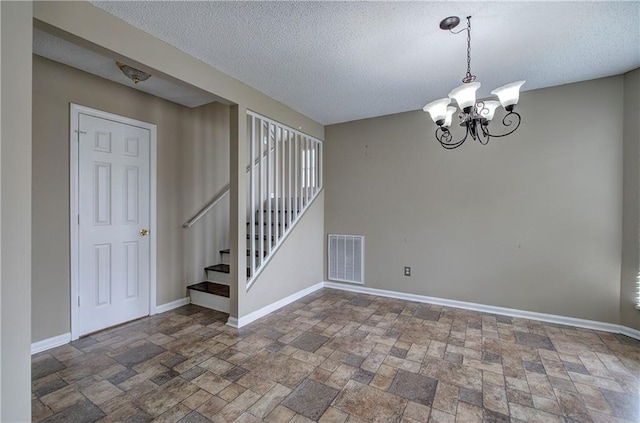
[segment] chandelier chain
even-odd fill
[[[454,34],[459,34],[465,30],[467,31],[467,64],[466,75],[462,80],[463,84],[450,92],[447,98],[435,100],[425,106],[423,110],[431,114],[432,121],[437,125],[435,137],[445,149],[454,149],[459,147],[469,138],[485,145],[493,138],[505,137],[515,132],[520,126],[522,118],[514,109],[518,101],[520,88],[526,81],[517,81],[495,89],[491,93],[497,96],[500,101],[477,101],[476,92],[481,86],[480,82],[475,82],[476,76],[471,73],[471,16],[467,16],[467,26],[457,31],[452,31],[460,22],[460,18],[456,16],[450,16],[440,21],[440,28]],[[453,101],[457,102],[459,108],[458,119],[459,126],[465,128],[464,136],[456,141],[450,129],[456,108],[449,105]],[[499,106],[503,107],[506,113],[502,118],[502,133],[490,132],[489,125],[493,122],[494,114]]]
[[[467,76],[471,76],[471,40],[470,31],[471,27],[470,23],[470,19],[468,16],[467,21],[468,19],[467,36]]]
[[[466,75],[462,82],[467,83],[475,81],[476,77],[471,74],[471,25],[470,21],[472,16],[467,16],[467,70]]]

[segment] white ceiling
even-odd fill
[[[34,29],[33,36],[33,53],[51,60],[68,65],[81,70],[161,98],[189,107],[194,107],[220,100],[219,98],[207,92],[185,84],[173,83],[155,76],[136,85],[120,71],[116,64],[115,60],[56,37],[39,29]]]
[[[323,124],[329,124],[417,109],[433,99],[444,97],[459,83],[466,70],[466,38],[464,34],[453,35],[438,28],[439,21],[447,15],[472,16],[472,71],[483,85],[478,94],[485,97],[493,88],[515,80],[527,79],[524,91],[618,74],[640,67],[640,2],[260,2],[198,2],[92,1],[95,5],[133,25],[238,79]]]

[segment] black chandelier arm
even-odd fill
[[[512,111],[507,113],[502,120],[502,123],[504,127],[508,128],[514,125],[514,119],[517,119],[517,121],[512,129],[507,132],[503,134],[494,134],[489,132],[487,125],[481,125],[482,129],[482,133],[487,137],[487,143],[489,137],[504,137],[509,135],[516,131],[519,127],[521,123],[521,116],[516,112]]]
[[[460,146],[465,142],[468,137],[469,133],[469,129],[467,126],[465,135],[462,139],[456,142],[451,142],[452,138],[451,132],[446,128],[438,127],[435,132],[436,139],[439,141],[443,148],[448,149],[454,149]]]
[[[483,126],[485,125],[479,125],[481,126],[481,130],[478,134],[477,140],[483,145],[487,145],[491,137],[491,135],[487,132],[485,127]]]

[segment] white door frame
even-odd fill
[[[79,339],[79,308],[78,304],[79,292],[79,230],[78,225],[79,203],[78,183],[79,169],[79,135],[77,131],[79,120],[79,115],[83,114],[149,130],[150,138],[150,230],[149,238],[150,248],[149,273],[150,277],[149,302],[149,316],[156,313],[157,268],[156,264],[157,252],[156,210],[157,154],[157,129],[156,125],[75,104],[70,102],[70,211],[71,279],[70,299],[71,321],[71,340]]]

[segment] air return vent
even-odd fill
[[[328,245],[328,280],[364,284],[364,237],[362,236],[329,234]]]

